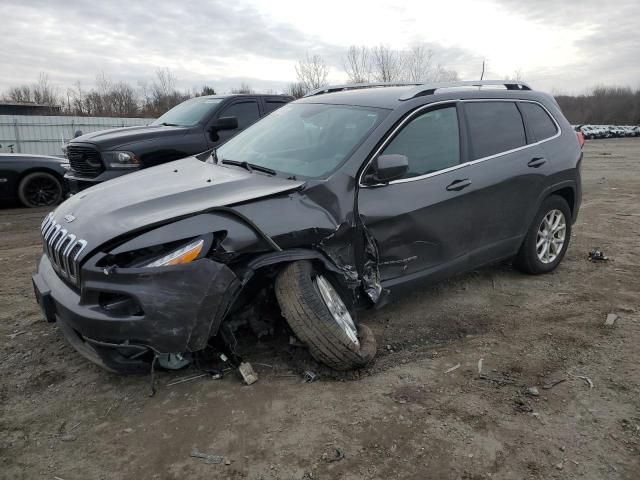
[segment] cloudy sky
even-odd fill
[[[457,71],[462,79],[478,79],[483,59],[488,63],[485,78],[499,78],[519,72],[536,88],[554,92],[581,93],[600,83],[640,87],[640,0],[579,0],[464,0],[432,1],[326,0],[311,2],[288,0],[184,0],[179,2],[136,0],[75,0],[0,0],[0,92],[16,84],[35,82],[40,72],[47,72],[52,83],[63,90],[80,80],[85,88],[93,85],[100,70],[115,80],[139,81],[152,78],[157,68],[168,67],[177,75],[180,88],[198,87],[206,83],[224,92],[244,81],[257,89],[281,89],[295,79],[295,63],[307,53],[322,55],[330,66],[330,82],[343,83],[342,57],[348,45],[385,45],[400,49],[423,42],[433,50],[436,62]]]

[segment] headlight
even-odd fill
[[[102,155],[106,163],[112,168],[138,168],[140,163],[138,157],[134,153],[125,151],[114,151],[112,152],[103,152]]]
[[[204,239],[197,239],[161,257],[146,264],[143,264],[142,267],[159,267],[189,263],[199,257],[204,245]]]

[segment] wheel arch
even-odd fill
[[[64,178],[64,174],[62,174],[58,171],[44,166],[34,166],[27,169],[19,173],[16,185],[16,190],[19,185],[26,176],[33,173],[48,173],[54,176],[60,181],[63,188],[66,192],[66,182]]]

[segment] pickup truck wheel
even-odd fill
[[[521,247],[514,261],[514,266],[525,273],[534,274],[547,273],[554,270],[562,260],[568,247],[571,235],[571,212],[565,199],[557,195],[553,195],[544,200],[528,231]]]
[[[20,182],[18,188],[18,196],[23,205],[31,208],[55,205],[62,200],[63,192],[63,188],[60,180],[52,174],[45,172],[34,172],[25,176]]]
[[[318,361],[336,370],[346,370],[366,366],[376,354],[376,342],[371,330],[364,325],[356,326],[352,315],[339,292],[339,289],[328,274],[315,269],[310,261],[297,261],[286,266],[278,276],[275,283],[275,293],[283,314],[294,333],[309,349],[312,356]]]

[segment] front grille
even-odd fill
[[[99,152],[92,148],[73,145],[68,145],[67,150],[67,157],[69,161],[71,169],[82,176],[89,178],[93,178],[97,176],[105,170],[104,165],[101,160],[101,156]]]
[[[41,227],[41,231],[43,239],[43,248],[53,267],[60,277],[68,281],[79,287],[79,256],[86,246],[87,242],[70,233],[59,224],[56,223],[51,212],[43,221]]]

